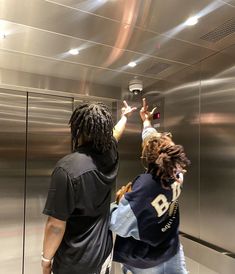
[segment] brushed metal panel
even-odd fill
[[[203,5],[203,7],[194,11],[194,13],[189,14],[185,14],[185,21],[189,17],[193,15],[199,15],[199,22],[194,26],[192,31],[192,27],[182,26],[182,25],[178,27],[183,29],[177,33],[176,32],[175,38],[177,38],[190,42],[218,51],[229,46],[234,44],[235,38],[234,32],[230,35],[227,36],[216,43],[211,42],[200,39],[202,38],[200,37],[210,32],[224,24],[227,20],[234,19],[235,15],[235,11],[234,7],[228,6],[224,2],[220,1],[200,1]],[[197,2],[195,1],[191,1],[190,5]],[[185,22],[182,20],[181,24]]]
[[[26,93],[9,90],[0,89],[0,255],[1,273],[10,273],[18,274],[22,273],[23,239],[24,205],[25,171],[25,155],[26,117]]]
[[[214,50],[207,48],[202,47],[196,44],[190,44],[185,41],[174,39],[173,40],[173,36],[166,36],[160,35],[148,30],[139,29],[135,29],[132,34],[130,41],[127,47],[128,50],[139,52],[143,54],[150,54],[156,57],[166,59],[166,60],[178,62],[184,64],[193,64],[200,61],[200,60],[205,58],[214,53]]]
[[[40,57],[49,57],[64,61],[68,61],[83,65],[98,67],[103,67],[103,69],[107,69],[124,70],[130,73],[143,73],[147,67],[149,67],[151,62],[163,60],[165,59],[161,57],[162,50],[158,49],[157,52],[157,56],[149,55],[142,56],[142,54],[152,50],[152,44],[149,44],[149,49],[145,47],[142,49],[143,53],[138,53],[124,49],[126,48],[121,49],[94,42],[58,34],[25,26],[10,22],[4,22],[4,28],[7,29],[12,30],[10,34],[1,42],[1,50],[16,52],[22,54],[34,55]],[[176,54],[180,48],[183,52],[185,50],[184,46],[182,49],[182,42],[178,42],[179,46],[175,45],[174,56],[165,54],[166,61],[173,67],[173,71],[179,70],[185,66],[184,64],[169,61],[169,57],[173,57],[172,59],[178,59],[174,57],[182,54]],[[139,60],[138,65],[134,68],[128,69],[127,64],[133,60]],[[76,48],[80,50],[80,54],[76,56],[71,55],[68,51],[72,48]],[[2,63],[2,66],[9,66],[9,63]],[[164,52],[169,52],[168,47],[163,47],[165,48]],[[200,57],[199,54],[195,54],[196,59]],[[154,50],[156,44],[157,44],[154,38]],[[133,42],[137,44],[134,37]],[[165,71],[163,75],[167,75]],[[181,56],[182,61],[183,56]],[[172,67],[170,71],[172,72]]]
[[[96,98],[103,97],[110,98],[110,100],[116,99],[120,99],[121,93],[121,89],[116,86],[107,85],[91,82],[82,81],[78,81],[55,77],[51,77],[47,75],[42,75],[11,70],[4,69],[0,69],[1,87],[20,90],[27,91],[29,86],[31,91],[38,93],[42,93],[52,95],[76,97],[77,96],[85,98],[90,97],[98,97]],[[129,78],[125,78],[126,84],[127,86]],[[102,77],[100,77],[102,83],[105,79]],[[115,84],[113,80],[111,84]],[[119,74],[119,81],[121,81]]]
[[[211,248],[199,243],[187,238],[181,235],[180,239],[183,245],[186,257],[190,258],[193,262],[198,264],[198,272],[194,272],[196,273],[201,274],[234,274],[235,264],[235,259],[229,256]],[[192,268],[196,269],[195,264]]]
[[[88,83],[96,83],[127,88],[127,84],[131,77],[137,75],[143,79],[147,87],[158,80],[163,79],[188,66],[194,64],[215,53],[234,44],[234,33],[215,44],[204,41],[199,38],[207,31],[211,31],[230,17],[234,17],[234,7],[223,1],[206,0],[202,1],[184,0],[173,2],[171,0],[161,1],[138,0],[130,1],[119,0],[115,1],[79,1],[69,0],[63,1],[59,0],[55,1],[25,0],[20,1],[12,0],[1,0],[1,27],[7,34],[6,39],[1,39],[0,63],[3,68],[82,81],[81,87]],[[205,12],[197,26],[181,29],[182,24],[189,15],[196,13],[202,13]],[[158,74],[145,73],[146,71],[155,61],[164,62],[172,66]],[[81,54],[77,56],[71,56],[67,54],[70,47],[77,47],[81,50]],[[137,66],[131,69],[126,66],[133,59],[137,62]],[[165,20],[167,14],[170,14],[169,20]],[[172,13],[172,9],[178,11]]]
[[[40,256],[42,248],[43,232],[46,217],[42,213],[46,198],[52,170],[56,162],[71,151],[71,141],[68,123],[72,110],[72,99],[64,97],[56,97],[43,95],[29,94],[28,103],[28,138],[26,192],[26,214],[25,247],[25,270],[24,274],[37,274],[41,273],[40,260]]]
[[[1,19],[35,27],[36,28],[44,29],[50,31],[61,33],[83,39],[92,40],[106,44],[112,45],[114,43],[120,27],[118,22],[108,20],[104,18],[90,15],[81,11],[72,9],[64,6],[55,5],[54,3],[38,0],[25,0],[21,1],[9,0],[6,1],[2,0],[2,8],[0,12]]]
[[[201,239],[235,253],[234,233],[235,229],[235,188],[234,184],[235,178],[234,168],[235,154],[235,121],[235,99],[234,95],[235,89],[235,71],[234,69],[235,63],[229,54],[221,53],[202,62],[202,76],[203,78],[201,86],[201,157],[201,212]],[[221,68],[219,73],[213,76],[213,72],[215,67]]]
[[[57,0],[53,1],[47,0],[47,2],[51,2],[56,4],[60,4],[68,6],[88,13],[92,13],[95,15],[101,16],[112,19],[113,20],[118,20],[118,21],[122,19],[126,0],[121,0],[109,1],[105,0],[97,1],[90,0],[86,1],[82,0],[76,1],[78,0]],[[140,2],[141,0],[135,1],[136,2]]]
[[[169,90],[166,85],[164,94],[165,100],[165,121],[164,123],[166,131],[171,131],[175,142],[183,145],[188,156],[192,163],[185,175],[184,188],[180,198],[181,218],[181,223],[180,230],[196,237],[200,237],[200,220],[199,193],[200,189],[199,182],[199,171],[200,173],[199,164],[199,145],[200,147],[199,138],[199,109],[200,83],[199,79],[200,75],[200,66],[184,70],[183,75],[184,77],[184,81],[180,82],[181,78],[179,73],[175,75],[174,79],[178,79],[179,83],[175,83],[172,88],[172,83],[169,83]],[[187,76],[188,74],[191,81],[186,82]]]
[[[220,0],[226,3],[231,6],[234,6],[235,8],[235,0]]]
[[[111,86],[116,86],[120,88],[124,84],[126,88],[129,80],[138,74],[130,72],[116,70],[112,70],[99,68],[90,68],[85,65],[82,65],[71,62],[66,62],[59,60],[51,58],[27,55],[23,55],[19,53],[15,52],[7,52],[0,50],[0,61],[5,69],[18,71],[21,73],[23,72],[37,74],[36,76],[38,82],[36,87],[40,88],[50,84],[50,80],[41,83],[38,79],[40,79],[44,76],[45,77],[52,77],[65,78],[65,81],[69,82],[69,80],[77,80],[81,81],[78,85],[77,90],[82,94],[86,92],[85,87],[91,85],[91,83],[97,84],[101,84]],[[146,86],[155,82],[158,77],[139,74],[144,81]],[[23,79],[28,86],[34,86],[29,74],[28,77]],[[13,80],[10,78],[4,78],[3,81],[7,84],[11,84]],[[59,84],[55,85],[58,91],[65,87],[62,86],[61,89]],[[74,90],[74,83],[68,83]],[[20,83],[22,79],[15,79]],[[112,97],[111,93],[108,97]],[[116,96],[114,93],[114,99]]]

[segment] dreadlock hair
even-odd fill
[[[148,171],[152,173],[152,172],[156,172],[153,175],[159,176],[163,184],[171,179],[177,180],[178,178],[176,177],[178,172],[185,172],[185,168],[191,163],[185,154],[183,146],[174,144],[169,134],[161,134],[157,133],[152,135],[143,143],[142,157],[148,165]]]
[[[98,152],[102,153],[110,149],[112,141],[113,131],[113,122],[110,110],[108,108],[105,104],[98,102],[96,103],[85,103],[77,107],[72,114],[69,123],[70,124],[73,143],[73,148],[75,151],[78,147],[78,140],[81,135],[86,142],[91,144],[92,148]]]

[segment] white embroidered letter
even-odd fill
[[[158,217],[162,216],[168,209],[169,208],[169,204],[165,195],[161,194],[159,195],[153,200],[151,204],[152,204],[152,205],[155,209],[157,212]]]
[[[180,196],[181,190],[181,184],[177,182],[174,182],[171,186],[173,192],[172,197],[172,201],[174,201]]]

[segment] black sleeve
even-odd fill
[[[69,218],[70,215],[73,211],[75,206],[74,199],[74,192],[72,182],[69,176],[65,170],[59,167],[57,167],[54,171],[51,177],[51,183],[49,189],[47,198],[44,210],[43,211],[44,214],[56,218],[60,220],[65,221]]]

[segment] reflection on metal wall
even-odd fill
[[[25,243],[25,274],[37,274],[41,273],[40,262],[40,258],[42,247],[42,241],[45,218],[42,213],[50,180],[50,175],[56,162],[71,151],[71,143],[68,122],[71,115],[72,107],[72,99],[60,97],[41,95],[29,94],[28,101],[28,138],[27,161],[26,196],[26,220]]]
[[[206,77],[201,83],[201,113],[200,117],[201,123],[201,180],[201,193],[200,197],[201,207],[201,231],[200,235],[203,240],[207,241],[234,253],[235,255],[235,244],[234,240],[235,224],[235,173],[234,169],[235,165],[235,80],[235,61],[233,65],[228,67],[215,76],[207,78],[208,68],[212,68],[216,66],[220,66],[217,55],[202,63],[202,75]],[[235,58],[235,47],[233,47],[233,59],[225,54],[220,54],[219,59],[224,62],[231,63]]]
[[[185,70],[174,77],[175,83],[172,89],[172,83],[168,82],[170,87],[165,94],[166,98],[165,103],[166,128],[171,129],[176,141],[183,144],[189,157],[192,161],[192,165],[185,177],[184,191],[181,200],[181,229],[182,231],[195,237],[195,241],[187,251],[189,253],[198,240],[204,246],[210,246],[207,250],[205,256],[197,256],[198,250],[193,254],[191,251],[192,258],[204,263],[212,269],[217,270],[221,273],[229,274],[235,272],[228,260],[234,261],[235,248],[234,241],[234,237],[235,221],[234,217],[235,207],[235,189],[234,185],[235,175],[234,171],[235,151],[235,131],[234,122],[235,113],[234,109],[235,101],[234,97],[235,85],[235,71],[234,56],[235,48],[234,46],[229,49],[203,61],[192,69]],[[212,254],[216,254],[222,258],[220,267],[215,268],[215,260],[211,260]],[[215,75],[215,69],[220,72]]]
[[[0,89],[0,255],[0,265],[1,273],[11,273],[18,274],[22,273],[23,232],[24,210],[24,196],[25,174],[25,141],[26,119],[26,94],[13,91],[9,91]]]
[[[180,199],[181,211],[181,230],[195,237],[200,237],[200,224],[199,194],[199,121],[198,117],[199,111],[199,95],[200,87],[198,67],[192,68],[194,69],[185,70],[183,74],[185,78],[180,81],[180,77],[177,77],[179,82],[175,87],[168,89],[165,96],[165,130],[171,131],[175,142],[183,145],[188,156],[192,163],[188,171],[185,175],[184,191],[183,192]],[[184,82],[184,79],[188,77],[188,75],[194,75],[194,80],[188,84]]]

